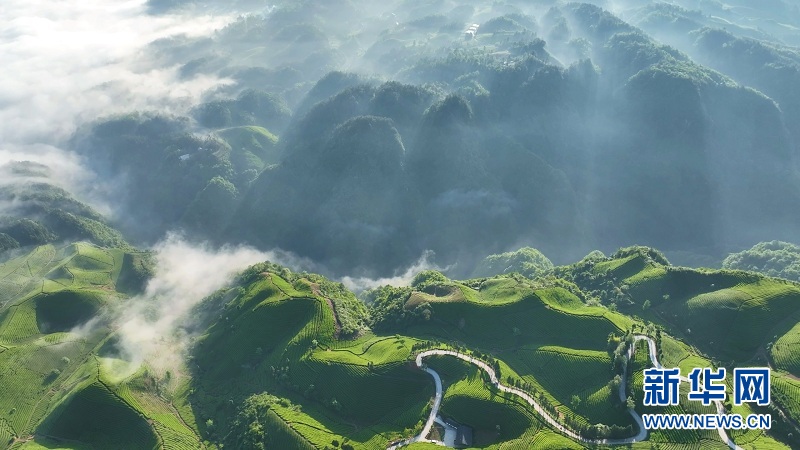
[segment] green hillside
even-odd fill
[[[60,247],[42,245],[0,264],[5,299],[0,314],[0,431],[5,442],[0,448],[26,449],[51,448],[219,449],[223,448],[380,449],[419,432],[428,414],[434,389],[430,376],[414,367],[413,358],[422,349],[445,348],[465,350],[493,365],[504,383],[527,391],[570,428],[587,436],[627,437],[636,427],[617,395],[621,352],[631,331],[659,337],[659,355],[664,365],[689,369],[721,361],[726,365],[772,364],[776,371],[773,395],[780,425],[771,435],[753,431],[733,435],[737,442],[761,448],[780,448],[791,436],[800,403],[795,391],[796,325],[798,286],[747,272],[696,270],[672,267],[658,252],[644,248],[622,250],[611,257],[597,255],[531,280],[517,273],[457,282],[436,271],[421,272],[407,288],[384,287],[363,293],[366,305],[340,284],[312,274],[295,273],[269,262],[254,265],[195,307],[196,325],[189,358],[176,371],[156,371],[147,363],[130,364],[120,352],[111,312],[131,300],[117,290],[117,281],[146,277],[141,254],[78,243]],[[441,415],[473,427],[476,448],[584,448],[581,444],[554,432],[531,407],[512,394],[500,394],[473,365],[441,355],[427,361],[442,377],[445,389]],[[715,432],[662,432],[633,448],[649,448],[650,443],[674,449],[715,448],[723,445]],[[641,347],[630,365],[629,393],[641,413],[641,370],[650,363]],[[672,412],[705,412],[690,401]]]
[[[771,278],[751,272],[726,270],[694,269],[671,266],[663,259],[655,259],[642,248],[621,251],[612,258],[587,260],[560,269],[560,274],[573,281],[585,291],[622,312],[638,316],[663,326],[673,335],[681,337],[723,361],[745,362],[757,357],[764,357],[764,349],[775,339],[788,333],[800,319],[800,285],[784,280]]]
[[[68,2],[1,0],[0,55],[4,70],[0,91],[0,450],[388,450],[441,448],[463,438],[470,450],[586,449],[677,450],[800,450],[800,0],[159,0]],[[735,405],[730,397],[711,406],[689,400],[684,384],[677,406],[644,406],[644,371],[652,365],[679,368],[684,376],[696,368],[725,368],[731,395],[737,368],[770,368],[771,403]],[[643,430],[643,413],[712,414],[722,410],[732,414],[771,414],[770,429]]]
[[[107,387],[100,383],[100,367],[97,356],[103,342],[111,332],[107,318],[108,311],[123,300],[115,290],[115,283],[125,272],[122,260],[131,255],[124,250],[103,248],[84,242],[59,247],[46,245],[33,248],[0,264],[0,271],[5,289],[0,315],[0,417],[6,437],[3,447],[16,443],[25,448],[50,447],[54,442],[74,448],[157,448],[159,440],[151,426]]]

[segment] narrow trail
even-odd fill
[[[419,435],[396,443],[388,447],[387,450],[395,450],[415,442],[427,442],[441,444],[441,442],[433,440],[427,438],[438,415],[443,395],[443,391],[441,379],[437,372],[423,364],[423,359],[435,355],[444,355],[456,357],[476,366],[488,374],[493,385],[500,391],[515,394],[524,400],[552,427],[563,434],[577,441],[589,444],[616,445],[625,445],[642,441],[647,438],[648,433],[644,426],[641,416],[633,409],[628,410],[638,427],[638,433],[633,437],[621,439],[588,439],[569,429],[555,418],[547,411],[528,393],[516,388],[503,385],[497,377],[493,368],[483,361],[465,354],[449,350],[428,350],[418,354],[416,358],[416,365],[434,378],[436,389],[433,406],[425,425]],[[635,335],[633,344],[628,351],[628,361],[633,355],[637,342],[643,340],[648,343],[648,351],[651,362],[657,368],[663,368],[657,358],[657,351],[655,341],[645,335]],[[724,429],[720,428],[718,432],[721,440],[733,450],[744,450],[733,442]],[[625,402],[627,398],[625,394],[628,375],[627,370],[619,389],[620,401]],[[721,401],[715,401],[715,406],[718,414],[725,414],[724,408]],[[680,381],[689,383],[688,378],[681,376]]]

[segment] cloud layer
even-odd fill
[[[177,234],[171,234],[153,248],[157,253],[157,273],[149,282],[143,294],[125,301],[121,310],[116,313],[115,326],[118,332],[120,356],[136,365],[145,360],[159,372],[179,370],[189,339],[181,330],[192,322],[190,311],[207,296],[226,285],[236,273],[257,262],[278,259],[274,253],[261,252],[249,247],[225,247],[214,249],[207,245],[190,243]]]
[[[0,87],[0,130],[4,143],[49,143],[69,136],[78,121],[91,119],[100,114],[148,106],[155,102],[160,105],[194,97],[218,81],[209,79],[179,83],[174,76],[174,68],[151,68],[136,62],[139,50],[153,40],[177,34],[205,34],[225,23],[229,17],[150,16],[145,14],[142,1],[91,0],[80,2],[63,2],[6,0],[0,8],[4,19],[0,24],[0,58],[4,63],[4,81]]]
[[[0,166],[9,161],[30,160],[51,166],[51,181],[85,199],[97,199],[92,175],[81,168],[78,159],[62,151],[63,144],[80,124],[104,115],[125,111],[156,108],[163,111],[178,111],[196,100],[203,91],[220,83],[219,79],[198,77],[190,81],[179,81],[175,73],[178,67],[157,67],[147,64],[141,49],[153,40],[178,34],[196,35],[209,33],[229,21],[230,17],[149,16],[145,13],[144,1],[89,0],[80,2],[56,2],[41,0],[4,0],[0,8],[0,59],[3,63],[3,81],[0,88]]]

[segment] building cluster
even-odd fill
[[[465,32],[465,39],[468,40],[474,39],[478,31],[478,29],[480,25],[474,23],[470,25],[470,26]]]

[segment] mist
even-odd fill
[[[99,117],[139,109],[157,109],[169,112],[182,111],[197,99],[203,91],[225,82],[215,77],[202,77],[189,81],[178,79],[175,67],[150,67],[140,53],[143,47],[152,40],[178,34],[193,35],[207,33],[230,19],[224,16],[204,16],[194,17],[179,15],[157,17],[146,15],[144,1],[117,2],[96,0],[74,3],[61,3],[55,8],[51,1],[5,1],[0,9],[4,19],[0,25],[0,59],[4,64],[4,75],[0,95],[0,167],[11,161],[33,161],[49,166],[46,183],[61,187],[105,214],[120,213],[112,208],[113,200],[107,196],[111,181],[97,176],[77,154],[65,150],[66,142],[80,125]],[[10,183],[10,178],[4,177],[3,184]],[[16,182],[30,181],[14,177]]]
[[[429,270],[447,271],[447,268],[442,268],[431,262],[433,255],[430,251],[420,257],[415,263],[393,276],[378,278],[358,277],[344,276],[339,281],[345,285],[348,289],[357,294],[367,290],[385,286],[394,286],[396,287],[409,286],[416,275],[422,271]]]
[[[114,448],[111,439],[142,446],[299,448],[309,446],[372,448],[410,433],[430,392],[428,375],[407,370],[407,357],[440,342],[470,347],[492,360],[524,347],[537,362],[547,358],[539,344],[602,352],[626,313],[648,333],[665,331],[712,359],[729,361],[709,334],[687,332],[686,320],[727,319],[691,306],[707,301],[707,311],[758,293],[751,354],[739,362],[770,362],[788,323],[763,319],[769,311],[785,316],[791,285],[749,272],[800,279],[800,232],[800,8],[789,0],[589,0],[576,2],[557,0],[91,0],[79,2],[0,0],[0,59],[5,70],[0,88],[0,264],[4,271],[0,326],[9,408],[0,416],[0,438],[15,446],[50,437],[98,448]],[[588,437],[612,437],[632,426],[614,394],[608,416],[584,393],[611,393],[602,379],[592,390],[550,392],[542,406]],[[477,437],[539,443],[538,434],[489,422]],[[612,308],[617,319],[569,322],[582,303]],[[681,265],[716,267],[746,272],[694,271]],[[544,379],[533,365],[513,377]],[[496,306],[490,314],[470,309],[475,301]],[[532,288],[545,304],[547,311],[531,303]],[[104,414],[82,414],[88,404]],[[115,401],[95,403],[95,394]]]
[[[79,123],[104,115],[145,107],[169,108],[176,110],[220,80],[204,79],[185,82],[176,79],[173,68],[148,68],[135,59],[144,45],[156,39],[177,34],[204,34],[226,22],[226,17],[151,16],[144,14],[144,1],[119,2],[92,0],[86,2],[60,4],[56,9],[46,1],[8,1],[3,4],[4,21],[0,26],[0,57],[4,61],[5,73],[3,85],[0,89],[0,133],[3,137],[3,145],[52,144],[68,138]]]
[[[0,92],[4,158],[51,162],[50,180],[100,211],[134,246],[149,247],[175,231],[219,247],[229,244],[294,253],[318,270],[359,290],[380,283],[401,283],[410,276],[407,268],[448,267],[453,275],[467,275],[484,256],[528,246],[540,249],[557,264],[569,263],[596,248],[607,252],[636,243],[719,261],[728,253],[767,239],[797,240],[795,207],[800,201],[798,99],[781,85],[785,72],[772,67],[796,67],[796,55],[781,43],[789,36],[766,32],[757,45],[746,31],[744,9],[725,12],[706,2],[647,3],[600,1],[586,3],[530,2],[391,2],[379,4],[354,0],[338,2],[239,2],[230,7],[217,2],[91,2],[41,14],[44,3],[9,2],[1,56],[10,63],[12,79]],[[738,50],[715,59],[722,17],[732,25],[730,43],[774,53],[774,60],[738,63]],[[792,21],[794,9],[777,4],[757,20],[765,23],[783,10]],[[745,69],[763,64],[756,75]]]
[[[151,249],[156,252],[156,273],[148,282],[144,293],[125,300],[113,314],[112,326],[116,331],[118,355],[136,368],[144,361],[162,376],[168,370],[177,375],[182,367],[188,346],[193,337],[185,332],[196,320],[188,313],[206,297],[229,283],[236,274],[250,265],[267,260],[281,262],[276,254],[242,246],[214,248],[207,244],[190,242],[178,234],[170,234]]]

